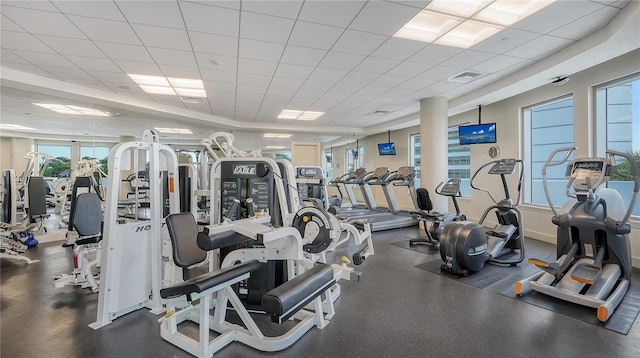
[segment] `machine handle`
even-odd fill
[[[497,204],[498,202],[493,196],[489,190],[484,188],[476,187],[478,186],[474,185],[474,181],[476,177],[485,167],[496,164],[496,163],[500,162],[499,158],[498,160],[494,160],[486,163],[483,165],[478,169],[476,171],[470,180],[470,185],[473,189],[481,191],[486,192],[494,203]]]
[[[546,198],[555,217],[559,217],[559,214],[556,209],[552,201],[549,191],[547,183],[547,167],[560,165],[564,163],[568,160],[570,156],[577,148],[575,147],[563,147],[555,150],[549,155],[543,166],[542,171],[542,175],[543,187],[545,194]],[[558,154],[556,153],[566,152],[561,161],[552,162],[553,158]],[[571,197],[569,190],[571,184],[571,180],[566,188],[567,196]]]

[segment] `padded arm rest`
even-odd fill
[[[256,260],[252,260],[237,265],[228,267],[207,273],[166,288],[161,289],[160,292],[161,297],[165,299],[177,297],[184,295],[188,295],[188,300],[191,301],[190,294],[195,293],[201,293],[213,287],[250,272],[253,272],[261,267],[260,262]]]
[[[297,276],[264,294],[262,298],[262,306],[266,313],[271,314],[273,322],[280,323],[286,320],[330,287],[335,283],[333,271],[330,265],[317,263],[313,268]]]
[[[243,235],[236,232],[231,231],[226,233],[216,234],[210,236],[203,232],[199,232],[197,236],[197,244],[202,250],[209,251],[224,247],[241,244],[248,241],[253,239]]]

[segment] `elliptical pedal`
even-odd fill
[[[597,281],[598,281],[602,273],[602,268],[596,265],[583,263],[581,263],[576,265],[571,275],[572,279],[581,283],[586,284],[593,285]]]
[[[529,263],[534,265],[540,268],[549,273],[557,276],[560,270],[560,265],[556,262],[547,262],[539,259],[533,258],[528,259]]]

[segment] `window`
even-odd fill
[[[415,182],[415,187],[420,187],[421,163],[421,155],[420,151],[421,149],[420,138],[420,134],[411,134],[409,140],[410,156],[409,161],[409,165],[415,168],[416,173]]]
[[[291,157],[291,152],[278,152],[274,154],[274,159],[284,159],[291,160],[292,156]]]
[[[64,173],[70,169],[71,169],[71,146],[51,145],[38,145],[38,152],[46,153],[52,156],[55,160],[50,161],[44,171],[39,175],[46,177],[50,177],[69,176],[69,172]]]
[[[459,139],[458,126],[455,126],[448,128],[448,178],[458,178],[461,180],[460,191],[462,196],[470,197],[470,145],[459,145]],[[447,178],[443,178],[444,181]]]
[[[331,151],[329,152],[325,152],[326,162],[325,173],[326,171],[326,178],[329,180],[333,179],[333,152]]]
[[[448,167],[447,178],[442,177],[442,182],[449,178],[461,178],[461,194],[464,196],[469,196],[470,149],[470,145],[459,145],[458,130],[457,126],[448,129]],[[416,186],[420,188],[420,181],[419,181],[421,157],[420,156],[420,134],[414,134],[410,136],[410,165],[416,168],[417,174]]]
[[[525,133],[524,139],[526,168],[525,169],[526,182],[525,201],[532,204],[548,205],[542,184],[542,167],[548,156],[553,150],[563,147],[573,147],[573,97],[569,96],[524,108],[523,113]],[[565,172],[566,166],[552,166],[547,170],[547,180],[551,197],[555,204],[560,205],[568,200],[565,193],[566,183]]]
[[[354,171],[359,168],[363,167],[364,158],[364,148],[358,146],[357,151],[353,149],[345,149],[346,167],[346,172],[349,173]]]
[[[103,172],[106,173],[108,172],[108,163],[109,147],[87,146],[80,146],[80,159],[82,160],[91,159],[95,159]]]
[[[597,151],[599,156],[604,156],[607,149],[632,154],[636,162],[640,164],[640,74],[634,75],[596,88]],[[625,205],[628,205],[633,191],[633,183],[618,176],[613,176],[606,186],[618,191],[625,201]],[[624,161],[620,164],[619,170],[631,173],[628,162]],[[637,201],[632,215],[640,217],[640,206]]]

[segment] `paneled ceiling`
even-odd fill
[[[638,3],[634,1],[558,1],[467,50],[397,38],[391,35],[426,6],[430,1],[20,1],[1,1],[2,124],[18,124],[35,130],[3,130],[2,136],[107,141],[116,141],[123,135],[139,136],[145,128],[159,127],[190,128],[194,134],[163,134],[167,141],[195,143],[214,131],[232,131],[239,149],[260,149],[268,145],[289,145],[291,141],[319,141],[328,144],[417,124],[419,99],[442,95],[449,99],[451,114],[489,103],[550,82],[554,77],[568,75],[639,47]],[[208,98],[197,103],[188,103],[175,96],[145,94],[126,74],[202,79]],[[110,113],[105,117],[58,114],[32,103],[54,103],[98,109]],[[283,109],[326,112],[314,122],[276,119]],[[467,71],[482,75],[469,83],[451,82],[449,77]],[[295,136],[287,140],[261,138],[264,132],[290,133]]]

